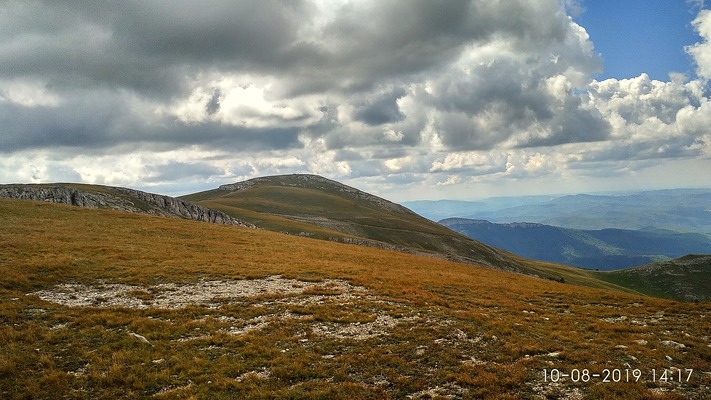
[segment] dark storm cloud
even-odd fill
[[[205,108],[207,115],[213,115],[219,111],[222,94],[219,89],[215,89]]]
[[[405,116],[400,110],[396,100],[406,95],[406,91],[400,88],[391,91],[378,98],[367,100],[357,105],[355,115],[355,119],[365,123],[365,124],[373,126],[396,122],[403,120]]]
[[[470,66],[465,74],[458,71],[451,72],[436,81],[427,100],[429,105],[441,111],[438,115],[436,125],[443,143],[452,150],[488,150],[505,143],[515,147],[555,146],[560,144],[604,140],[608,138],[611,128],[596,109],[584,106],[580,97],[567,88],[559,92],[551,89],[549,78],[567,80],[557,70],[558,66],[546,59],[519,59],[509,56],[482,65]],[[533,63],[539,64],[537,68],[532,68]]]
[[[446,111],[452,111],[463,112],[470,115],[479,113],[496,104],[505,104],[513,119],[522,119],[526,114],[538,119],[547,119],[553,116],[548,106],[550,102],[549,96],[544,91],[540,76],[531,76],[531,71],[523,70],[519,60],[497,60],[485,65],[475,66],[469,74],[463,76],[452,74],[438,82],[435,91],[439,98],[438,107]]]
[[[592,152],[583,155],[580,161],[585,162],[635,161],[648,160],[679,159],[697,157],[701,155],[701,148],[705,143],[701,140],[686,136],[681,137],[642,142],[620,143],[611,148],[607,148],[601,152]]]
[[[393,74],[399,75],[422,71],[436,64],[446,62],[457,56],[463,45],[487,41],[494,36],[521,38],[528,42],[558,41],[564,39],[565,29],[558,17],[551,18],[551,11],[555,11],[555,2],[536,4],[526,1],[489,2],[479,1],[454,1],[434,2],[425,0],[383,2],[367,1],[342,7],[338,11],[338,16],[324,31],[327,43],[335,43],[343,46],[338,55],[349,62],[351,71],[376,72],[386,75]],[[545,21],[534,17],[548,15]]]
[[[184,78],[206,71],[239,71],[296,75],[300,78],[285,84],[289,89],[310,92],[341,88],[355,88],[371,86],[385,77],[401,76],[422,71],[458,55],[458,48],[472,40],[483,39],[500,30],[490,21],[485,26],[472,22],[491,18],[493,10],[478,10],[466,2],[456,1],[441,3],[421,1],[404,4],[392,2],[345,6],[337,11],[335,19],[314,36],[302,37],[300,31],[314,23],[316,7],[304,1],[213,1],[204,2],[184,1],[132,1],[107,3],[76,1],[33,1],[9,3],[2,15],[1,33],[6,44],[0,53],[4,61],[0,75],[40,77],[57,86],[102,86],[116,88],[129,88],[145,95],[176,95],[185,90]],[[510,14],[505,20],[513,19],[510,27],[525,22]]]
[[[583,143],[601,141],[609,139],[612,129],[610,125],[596,109],[591,109],[583,108],[579,98],[570,96],[565,98],[565,102],[561,107],[547,123],[550,128],[549,131],[539,136],[533,135],[518,145],[519,148],[530,147],[553,146],[570,143]]]
[[[213,122],[198,124],[183,123],[175,120],[154,121],[149,123],[136,118],[128,109],[128,105],[111,96],[103,97],[88,96],[84,98],[75,99],[59,107],[28,107],[6,104],[0,107],[0,121],[3,121],[3,133],[0,137],[0,152],[10,152],[33,148],[75,147],[94,151],[101,148],[109,148],[120,145],[129,146],[133,144],[144,149],[164,149],[182,145],[198,145],[232,151],[258,151],[268,149],[286,149],[299,148],[303,145],[298,140],[299,129],[293,128],[250,128],[226,125]]]
[[[0,138],[0,152],[9,152],[31,148],[48,148],[56,146],[63,146],[93,148],[110,146],[132,138],[120,135],[127,132],[117,132],[116,127],[129,122],[124,119],[126,115],[125,104],[111,97],[95,96],[89,96],[79,99],[60,107],[41,106],[37,107],[27,107],[11,103],[0,104],[0,120],[3,126]]]
[[[252,152],[268,150],[286,150],[304,147],[298,139],[299,135],[299,129],[293,128],[244,128],[216,123],[205,123],[196,126],[185,124],[177,124],[161,131],[156,137],[156,142],[175,142],[187,145],[200,145],[210,148],[220,149],[224,151],[237,152]]]
[[[161,182],[178,180],[183,179],[189,179],[194,177],[209,176],[214,176],[222,174],[225,171],[210,165],[202,163],[192,164],[181,162],[172,162],[167,164],[150,166],[148,170],[150,178],[145,181],[150,182]]]
[[[297,71],[300,79],[289,82],[286,89],[290,93],[302,93],[337,90],[349,93],[367,91],[385,82],[400,83],[404,80],[421,79],[423,74],[436,73],[458,58],[466,48],[495,40],[508,41],[507,46],[512,50],[529,51],[565,41],[567,26],[566,16],[556,12],[560,10],[558,1],[533,2],[522,0],[514,0],[503,2],[477,1],[444,1],[412,0],[408,1],[365,1],[348,3],[335,9],[335,18],[327,23],[314,41],[306,45],[302,43],[294,47],[308,56],[300,58],[301,63],[293,66],[292,71]]]
[[[135,1],[115,2],[55,1],[7,2],[0,16],[4,44],[0,49],[0,55],[4,61],[0,73],[5,76],[26,76],[43,78],[55,86],[101,86],[136,90],[144,95],[174,95],[183,91],[186,77],[211,69],[224,70],[264,68],[268,71],[287,67],[310,53],[296,51],[296,30],[308,18],[302,2],[296,1],[208,1],[204,2],[182,1]]]

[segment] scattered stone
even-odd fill
[[[683,348],[687,347],[683,344],[670,340],[661,341],[661,345],[662,344],[669,347],[678,348]]]
[[[198,340],[203,340],[210,339],[210,336],[208,335],[200,335],[198,336],[194,336],[182,337],[175,340],[177,342],[186,342]]]
[[[189,389],[191,388],[193,383],[189,380],[187,384],[182,386],[169,386],[162,389],[158,392],[153,395],[153,397],[167,396],[172,397],[176,396],[178,392]]]
[[[153,346],[145,337],[139,334],[131,332],[129,332],[130,337],[131,336],[139,342],[142,343],[147,344],[151,346]]]
[[[604,318],[600,319],[602,320],[609,323],[620,323],[625,321],[629,318],[625,316],[621,316],[619,317],[612,317]]]
[[[640,340],[633,340],[634,343],[641,345],[647,345],[648,343],[648,341],[643,339],[638,339]]]
[[[80,377],[86,374],[86,370],[89,365],[88,363],[86,366],[78,369],[74,371],[68,371],[67,373],[75,377]]]
[[[461,398],[466,391],[460,386],[453,383],[448,383],[443,386],[439,386],[420,391],[407,396],[405,396],[409,399],[430,399],[439,398],[450,399]]]
[[[398,319],[388,315],[378,315],[375,321],[366,323],[349,323],[351,324],[324,322],[312,325],[312,332],[317,335],[325,336],[342,339],[360,340],[364,340],[387,334],[389,330],[401,322],[411,321],[416,318],[400,318]]]
[[[540,381],[526,383],[531,386],[535,394],[537,395],[532,398],[539,399],[554,399],[577,400],[581,400],[584,398],[580,388],[574,387],[567,387],[561,382],[543,382],[543,380],[538,380]]]
[[[453,335],[457,340],[462,341],[467,341],[469,340],[468,336],[465,332],[460,329],[456,329],[453,334]]]
[[[461,361],[462,364],[467,365],[474,366],[478,365],[482,365],[486,364],[486,362],[478,359],[477,358],[472,356],[470,359],[465,360]]]
[[[261,380],[267,379],[270,377],[271,373],[269,369],[264,369],[261,371],[250,371],[243,374],[236,378],[237,383],[238,382],[242,382],[247,379],[249,378]]]

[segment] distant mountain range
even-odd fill
[[[696,253],[711,253],[711,237],[701,234],[654,230],[650,231],[617,229],[583,230],[566,228],[534,223],[516,223],[496,224],[488,221],[459,218],[449,218],[438,222],[455,231],[492,246],[510,251],[524,257],[539,260],[566,264],[582,268],[608,270],[627,268]]]
[[[453,217],[486,220],[496,223],[531,222],[567,228],[591,230],[613,228],[633,230],[669,230],[677,232],[711,234],[711,189],[674,189],[637,192],[621,192],[609,194],[586,194],[559,196],[533,196],[490,198],[471,202],[445,200],[404,202],[403,205],[423,216],[435,221]]]

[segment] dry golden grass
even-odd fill
[[[0,200],[0,376],[0,398],[328,398],[481,398],[504,399],[533,398],[705,398],[711,385],[711,324],[709,303],[689,304],[560,283],[429,258],[227,226],[106,211],[80,209],[51,204]],[[110,295],[87,307],[71,307],[43,300],[37,293],[67,283],[108,288],[118,283],[132,286],[127,296],[146,302],[170,293],[159,288],[164,284],[192,285],[208,281],[254,280],[277,275],[315,285],[295,294],[269,293],[240,298],[220,297],[209,304],[195,304],[177,309],[107,307]],[[600,378],[585,382],[544,382],[543,371],[639,369],[645,374],[639,382],[602,383]],[[690,382],[651,382],[651,372],[674,371],[670,368],[694,369]],[[331,279],[347,280],[352,286],[349,290],[329,283]],[[133,334],[142,336],[148,343],[140,342]]]

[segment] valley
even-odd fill
[[[659,230],[629,230],[614,228],[592,230],[574,229],[527,222],[497,224],[486,221],[461,218],[449,218],[438,222],[455,231],[494,247],[504,249],[527,258],[564,264],[586,269],[603,270],[617,270],[680,257],[690,254],[711,254],[711,236],[695,233],[683,233]]]

